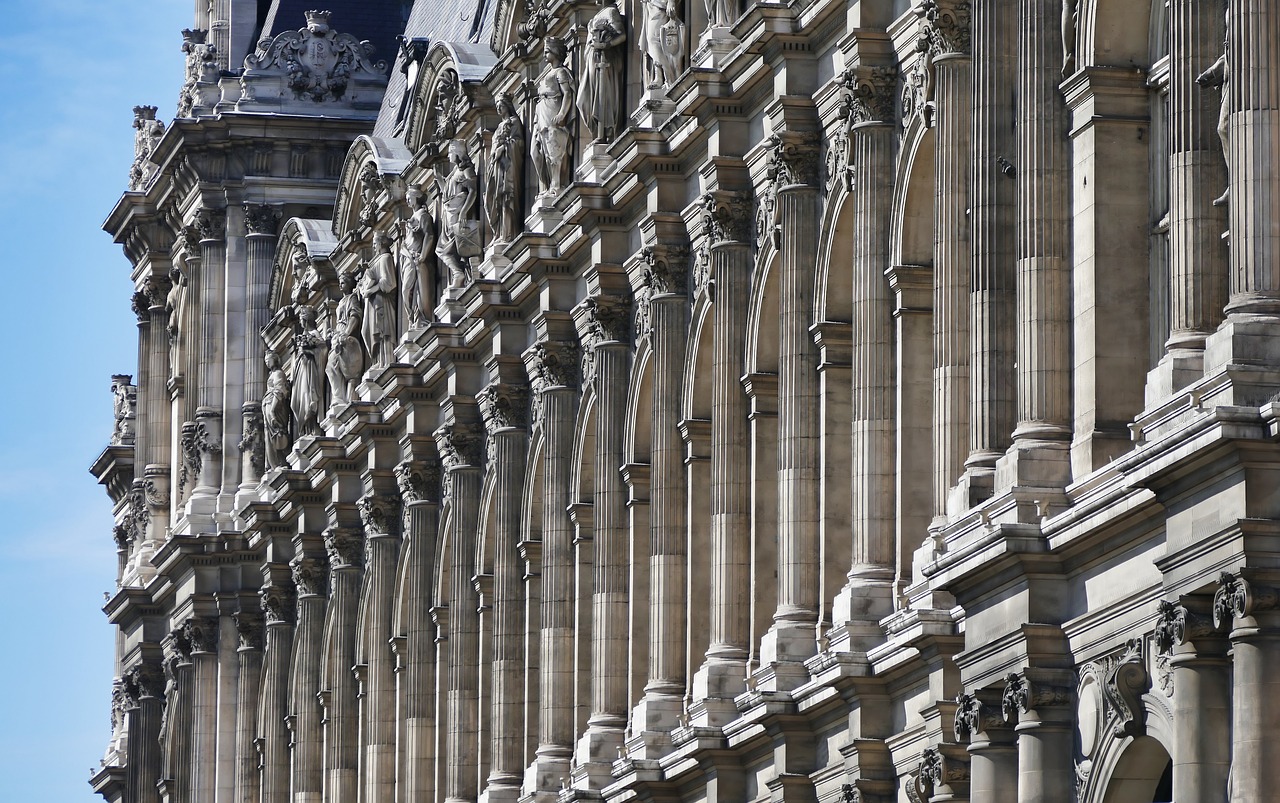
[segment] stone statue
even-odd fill
[[[704,0],[707,14],[708,27],[728,27],[733,25],[740,12],[738,7],[737,0]]]
[[[465,144],[454,139],[449,146],[448,154],[451,170],[445,181],[442,197],[442,223],[436,253],[449,270],[449,288],[461,289],[471,277],[469,257],[480,255],[478,178]]]
[[[612,141],[617,130],[625,92],[624,59],[624,45],[626,41],[626,23],[614,0],[599,0],[600,9],[587,25],[586,47],[577,103],[583,121],[592,132],[597,141]]]
[[[143,189],[158,168],[150,160],[151,155],[165,131],[164,123],[156,119],[157,106],[138,106],[134,108],[135,148],[135,158],[130,170],[129,187],[130,191]]]
[[[521,220],[519,199],[522,181],[524,134],[521,122],[509,94],[501,91],[494,102],[501,119],[493,135],[487,166],[484,200],[487,219],[497,241],[508,242],[520,233]]]
[[[326,362],[326,373],[329,383],[331,405],[350,403],[352,399],[355,386],[359,380],[363,367],[363,353],[359,335],[361,327],[362,309],[360,298],[355,294],[356,280],[352,272],[344,272],[340,278],[342,296],[337,305],[334,324],[329,334],[329,350]]]
[[[1062,72],[1063,78],[1074,73],[1076,60],[1075,55],[1078,25],[1078,0],[1062,0],[1061,32],[1063,48],[1063,63]]]
[[[646,86],[650,89],[664,89],[674,83],[679,71],[680,60],[685,48],[685,25],[679,18],[679,4],[674,0],[641,0],[645,10],[644,23],[639,33],[639,49],[644,54]]]
[[[428,208],[426,197],[420,190],[413,188],[408,191],[407,198],[412,214],[404,223],[405,236],[400,268],[401,284],[401,293],[406,310],[406,326],[411,329],[425,324],[436,301],[437,294],[435,268],[431,261],[436,249],[436,223]]]
[[[128,375],[114,375],[112,379],[113,408],[115,424],[111,440],[111,445],[132,445],[135,441],[135,426],[137,399],[137,387],[131,383],[132,377]]]
[[[541,195],[556,196],[563,186],[565,173],[568,166],[568,149],[573,113],[574,80],[570,72],[564,65],[567,49],[563,41],[554,37],[547,37],[544,47],[544,55],[547,65],[537,80],[538,101],[535,107],[532,140],[532,159]]]
[[[356,292],[364,303],[362,327],[362,334],[370,359],[371,367],[380,367],[390,364],[397,330],[394,294],[397,288],[396,269],[388,236],[381,231],[374,234],[375,256],[365,269],[356,287]]]
[[[1214,63],[1195,79],[1203,87],[1221,89],[1221,98],[1217,130],[1221,142],[1224,159],[1230,174],[1230,90],[1229,86],[1230,76],[1228,54],[1228,40],[1224,39],[1223,52]],[[1221,196],[1213,201],[1213,206],[1224,206],[1229,202],[1230,190],[1230,182],[1228,178],[1228,184]],[[1228,9],[1226,30],[1230,31],[1230,15]]]
[[[265,363],[268,373],[266,388],[261,403],[265,441],[265,461],[268,469],[285,466],[285,457],[290,445],[290,405],[291,387],[288,379],[280,365],[279,357],[273,352],[268,352],[265,357]]]
[[[167,327],[172,359],[176,358],[176,351],[184,325],[187,289],[188,259],[184,254],[170,269],[171,286],[166,297],[165,309],[168,316]],[[172,367],[171,372],[176,373],[176,364]]]
[[[317,353],[325,345],[325,339],[316,326],[316,313],[313,307],[303,305],[298,308],[298,330],[294,338],[294,370],[291,406],[298,437],[321,434],[319,423],[324,395],[324,379]]]
[[[291,299],[294,305],[304,305],[312,292],[320,282],[315,266],[307,252],[305,245],[299,243],[293,253],[293,274],[294,278],[291,295]]]

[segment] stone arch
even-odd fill
[[[710,420],[712,407],[711,369],[714,327],[711,302],[704,291],[694,301],[687,338],[685,372],[681,405],[681,420],[701,419]]]
[[[1172,800],[1171,788],[1167,786],[1171,781],[1173,742],[1172,713],[1165,698],[1149,692],[1140,697],[1145,713],[1145,726],[1139,736],[1118,735],[1109,727],[1104,730],[1093,759],[1086,764],[1086,773],[1082,779],[1079,799],[1087,803],[1165,803]]]
[[[487,44],[447,42],[436,42],[429,50],[410,101],[410,108],[403,134],[404,143],[415,154],[439,137],[440,87],[456,79],[461,106],[446,104],[449,112],[458,115],[457,122],[480,101],[485,101],[483,82],[497,64],[497,57]],[[453,138],[453,133],[447,132],[445,138]]]
[[[1150,65],[1150,33],[1151,5],[1144,0],[1077,0],[1076,49],[1078,66],[1114,66],[1144,68]]]
[[[851,266],[853,238],[859,235],[853,229],[853,205],[851,195],[847,192],[843,180],[835,184],[824,207],[820,231],[824,234],[819,243],[813,317],[815,322],[830,321],[848,322],[852,320],[852,305],[853,287]]]
[[[296,277],[293,268],[296,259],[304,257],[312,262],[327,261],[335,249],[337,241],[327,220],[296,218],[288,219],[282,227],[272,271],[269,299],[269,308],[276,311],[290,302]]]
[[[628,385],[624,442],[624,463],[649,463],[652,443],[652,348],[650,339],[644,338],[637,347],[631,362],[631,374]]]
[[[780,255],[771,242],[764,242],[761,247],[754,271],[748,315],[743,373],[777,373],[779,365],[779,352],[778,311],[780,307]]]
[[[362,135],[353,142],[347,153],[339,178],[339,186],[332,224],[333,234],[339,239],[359,226],[364,208],[364,198],[361,185],[361,177],[371,163],[377,176],[384,178],[399,178],[412,159],[412,155],[402,142],[395,139]]]
[[[925,127],[918,114],[907,126],[904,134],[895,176],[890,239],[890,257],[892,265],[933,265],[933,247],[935,175],[934,167],[936,143],[933,129]]]

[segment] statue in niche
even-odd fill
[[[547,65],[536,82],[538,98],[535,108],[532,141],[532,159],[541,195],[554,197],[561,191],[568,162],[568,149],[573,112],[574,81],[571,73],[564,65],[567,49],[564,42],[554,37],[547,37],[544,47],[544,55]]]
[[[1221,142],[1224,160],[1230,174],[1230,89],[1229,85],[1230,77],[1228,55],[1229,36],[1224,40],[1222,53],[1214,63],[1196,78],[1196,82],[1202,87],[1219,89],[1221,93],[1217,131]],[[1228,177],[1228,184],[1221,196],[1212,202],[1214,206],[1224,206],[1229,202],[1230,190],[1230,182]],[[1226,20],[1226,31],[1230,31],[1230,16],[1228,8]]]
[[[1075,55],[1078,25],[1078,0],[1063,0],[1062,8],[1061,29],[1063,48],[1063,63],[1062,74],[1064,78],[1072,74],[1075,70]]]
[[[679,17],[679,0],[641,0],[645,10],[644,23],[639,33],[639,49],[644,54],[646,86],[650,89],[665,89],[673,84],[679,72],[680,60],[685,48],[685,26]]]
[[[365,269],[356,286],[356,292],[363,301],[362,335],[370,358],[371,367],[381,367],[390,364],[396,333],[396,315],[394,294],[397,288],[395,260],[391,253],[391,245],[387,233],[379,231],[374,234],[375,256]]]
[[[509,242],[519,234],[521,226],[519,197],[522,184],[524,133],[515,105],[507,92],[500,92],[494,102],[501,119],[493,135],[488,159],[484,200],[487,219],[497,241]]]
[[[704,0],[707,14],[708,27],[729,27],[733,25],[740,12],[736,0]]]
[[[463,142],[455,140],[450,142],[448,154],[451,170],[445,181],[442,197],[443,219],[436,254],[449,270],[449,288],[461,289],[471,277],[469,257],[481,255],[478,212],[478,180],[475,168]]]
[[[329,334],[329,348],[326,364],[326,374],[329,384],[331,405],[345,404],[352,400],[355,386],[363,370],[363,353],[359,336],[362,322],[362,307],[360,298],[355,294],[356,278],[352,272],[344,272],[339,279],[342,296],[336,307],[333,326]]]
[[[264,358],[268,374],[265,391],[261,401],[261,407],[265,440],[265,461],[268,469],[284,466],[287,452],[290,445],[290,406],[291,388],[289,380],[281,367],[278,355],[269,351]]]
[[[295,306],[305,304],[309,297],[311,292],[315,290],[320,282],[316,268],[307,251],[305,245],[298,243],[293,253],[293,272],[294,280],[291,295],[291,301]]]
[[[184,255],[175,262],[170,271],[171,286],[166,297],[165,309],[168,316],[167,329],[170,347],[171,373],[177,375],[177,354],[180,338],[184,325],[186,309],[188,258]]]
[[[419,189],[413,188],[407,192],[407,200],[412,213],[404,224],[404,233],[400,269],[401,293],[406,311],[406,329],[412,329],[425,325],[437,295],[434,266],[431,261],[436,249],[436,224],[428,208],[426,196]]]
[[[625,92],[624,59],[624,45],[626,41],[626,23],[614,0],[599,0],[600,9],[587,25],[586,45],[588,49],[585,55],[577,102],[583,121],[592,132],[597,141],[607,142],[613,139],[617,130]]]
[[[298,328],[294,338],[294,370],[291,406],[293,417],[296,423],[298,437],[321,434],[320,419],[324,394],[324,375],[321,370],[317,352],[325,345],[325,339],[317,327],[315,309],[306,304],[297,308]]]

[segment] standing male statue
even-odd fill
[[[478,207],[479,203],[478,180],[474,165],[463,142],[455,140],[450,142],[448,154],[451,170],[445,181],[442,197],[443,218],[439,241],[436,252],[449,270],[449,288],[462,289],[471,275],[469,258],[480,254]]]
[[[568,49],[563,41],[554,37],[547,37],[544,47],[544,55],[547,65],[536,82],[538,98],[535,109],[532,142],[532,160],[539,184],[540,195],[548,196],[558,195],[563,185],[568,161],[568,150],[573,113],[574,79],[564,64]]]
[[[371,367],[381,367],[390,364],[396,335],[396,315],[394,294],[397,286],[396,270],[389,240],[384,232],[378,231],[374,236],[375,256],[365,269],[356,288],[356,292],[364,302],[362,334],[370,359]]]
[[[362,319],[361,303],[355,292],[356,281],[353,273],[346,271],[339,277],[342,296],[337,305],[333,327],[329,334],[329,349],[326,365],[326,374],[330,387],[330,405],[349,403],[353,397],[353,392],[363,369],[363,354],[359,336]]]
[[[1228,39],[1224,39],[1223,52],[1215,62],[1196,78],[1197,83],[1203,87],[1219,88],[1221,93],[1217,131],[1221,142],[1223,154],[1229,175],[1231,170],[1230,157],[1230,94],[1229,45],[1230,13],[1228,8],[1226,20],[1226,27]],[[1214,206],[1224,206],[1229,202],[1230,190],[1230,181],[1228,177],[1228,184],[1221,196],[1212,202]]]
[[[672,84],[679,73],[680,59],[685,47],[685,26],[679,17],[679,3],[675,0],[641,0],[645,10],[645,20],[639,34],[639,49],[644,53],[646,86],[650,89],[665,89]]]

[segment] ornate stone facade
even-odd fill
[[[106,226],[131,259],[140,364],[112,381],[116,428],[93,469],[115,502],[120,586],[105,608],[120,633],[108,747],[93,787],[112,803],[302,803],[676,801],[743,803],[1267,800],[1280,785],[1279,703],[1269,676],[1280,669],[1280,238],[1275,225],[1280,173],[1269,161],[1280,102],[1280,12],[1263,0],[1232,0],[1230,17],[1202,0],[944,0],[770,3],[416,1],[405,24],[397,2],[346,2],[284,20],[285,3],[219,0],[185,32],[186,74],[175,122],[137,106],[134,169]]]

